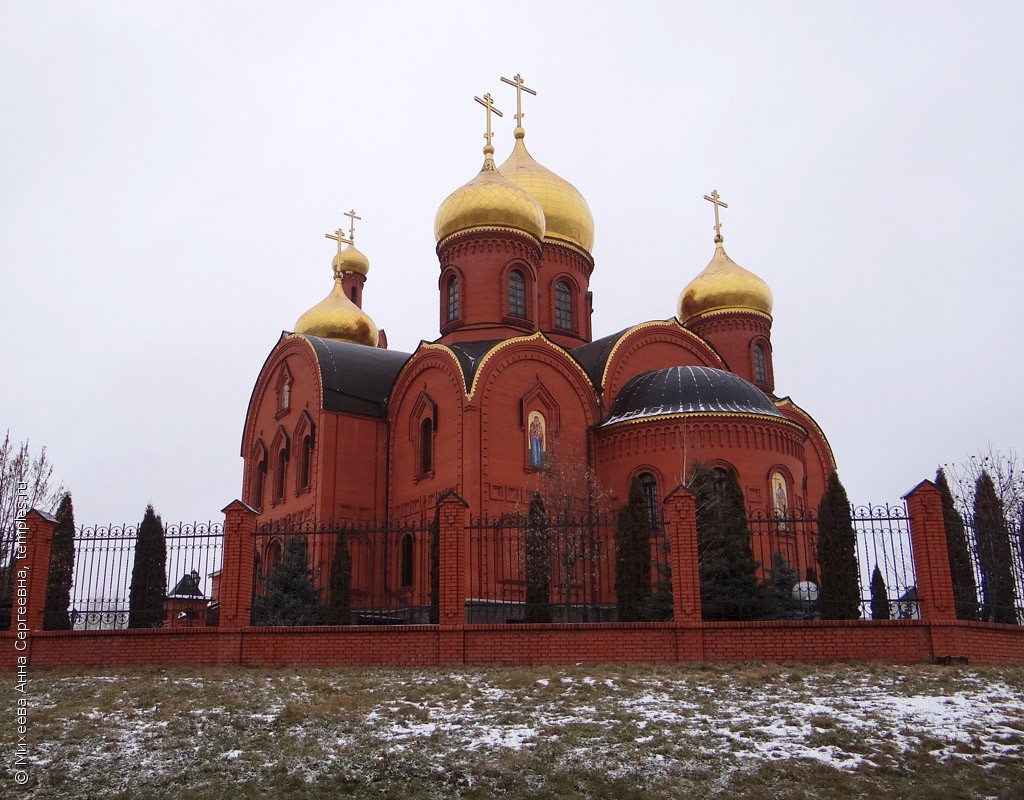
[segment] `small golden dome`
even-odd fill
[[[534,160],[525,147],[525,131],[521,126],[517,126],[514,133],[516,141],[511,156],[498,168],[500,173],[531,194],[540,204],[544,212],[546,224],[546,238],[568,242],[581,248],[590,254],[594,243],[594,220],[588,205],[582,195],[573,185]]]
[[[706,268],[690,282],[679,296],[677,307],[677,315],[680,321],[684,322],[693,317],[710,311],[730,309],[751,310],[770,315],[773,303],[771,290],[765,281],[737,264],[725,253],[722,239],[719,235],[716,239],[715,253]]]
[[[335,255],[332,265],[336,273],[352,272],[367,275],[369,268],[369,262],[367,257],[352,244],[351,244]]]
[[[295,333],[339,340],[376,347],[379,340],[378,330],[373,320],[347,297],[342,286],[341,273],[336,271],[334,285],[330,293],[326,298],[303,314],[295,324]]]
[[[539,240],[545,235],[545,218],[541,205],[531,195],[499,173],[494,164],[492,145],[484,147],[485,159],[483,167],[478,175],[448,196],[438,209],[434,225],[436,242],[440,242],[453,234],[478,228],[511,228],[525,232]]]

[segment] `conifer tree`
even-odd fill
[[[647,620],[650,616],[651,580],[650,526],[644,494],[639,479],[634,477],[630,484],[627,503],[619,510],[616,532],[616,572],[615,585],[619,621],[628,622]]]
[[[163,608],[166,592],[166,547],[162,521],[150,504],[146,509],[144,517],[137,531],[135,553],[129,596],[129,616],[128,627],[133,628],[148,628],[161,627],[163,619]]]
[[[351,582],[352,560],[348,544],[348,531],[343,527],[336,535],[335,547],[331,562],[329,584],[329,606],[325,623],[335,625],[349,625],[351,621]]]
[[[743,620],[766,619],[776,616],[778,609],[774,596],[757,578],[758,563],[753,557],[751,549],[751,533],[747,527],[743,496],[735,470],[710,469],[698,463],[695,467],[689,488],[696,496],[698,560],[700,573],[702,614],[705,620]]]
[[[73,506],[70,493],[65,493],[61,500],[56,513],[57,524],[54,529],[51,551],[44,615],[44,630],[69,630],[72,626],[69,610],[75,554],[74,547],[74,534],[75,530]]]
[[[849,500],[836,472],[832,472],[828,478],[825,492],[821,499],[818,510],[818,554],[821,582],[819,600],[819,608],[823,619],[858,619],[860,615],[860,594],[858,568],[856,557],[856,536],[853,525]]]
[[[870,587],[871,595],[871,618],[874,620],[887,620],[891,618],[890,609],[890,605],[888,597],[888,591],[882,574],[877,564],[873,571]]]
[[[781,551],[772,552],[772,561],[770,577],[768,581],[768,588],[774,596],[778,607],[779,617],[783,619],[803,619],[807,617],[806,604],[795,600],[793,596],[793,591],[799,580],[798,574]]]
[[[974,512],[975,533],[977,541],[983,603],[981,618],[987,621],[1011,624],[1017,624],[1015,588],[1012,570],[1012,555],[1009,530],[1002,505],[990,475],[983,469],[975,485]]]
[[[318,605],[321,591],[316,584],[314,571],[307,565],[307,546],[305,534],[291,535],[286,539],[280,560],[272,566],[263,582],[263,594],[257,597],[254,603],[253,615],[255,624],[273,626],[296,626],[317,624],[323,619]]]
[[[937,470],[935,483],[940,492],[943,514],[947,552],[954,595],[956,614],[959,619],[974,620],[978,619],[978,604],[977,587],[969,549],[967,534],[963,519],[958,511],[944,471],[941,467]]]
[[[550,601],[551,579],[549,524],[543,501],[539,493],[534,492],[530,501],[524,547],[526,581],[524,622],[547,623],[552,621]]]

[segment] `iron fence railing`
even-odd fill
[[[957,604],[957,615],[962,619],[1009,624],[1024,624],[1024,531],[1015,535],[1005,524],[989,529],[981,529],[972,518],[966,518],[963,526],[968,562],[966,570],[957,570],[957,558],[951,556],[951,570]],[[960,535],[958,530],[953,536]]]
[[[416,520],[383,526],[370,523],[352,523],[282,528],[259,526],[254,537],[255,570],[253,587],[252,620],[254,625],[378,625],[436,623],[436,568],[431,570],[432,528],[425,520]]]
[[[909,520],[904,506],[870,506],[853,507],[851,514],[854,532],[857,593],[854,614],[858,618],[913,619],[920,617],[910,536]],[[776,598],[779,618],[824,619],[846,616],[846,603],[831,608],[821,594],[821,554],[819,550],[819,524],[815,515],[791,514],[784,517],[755,514],[748,518],[752,555],[758,563],[758,575],[772,590]],[[883,589],[872,595],[872,580],[877,566]]]
[[[163,592],[149,592],[132,607],[131,600],[137,533],[136,526],[104,526],[79,528],[74,539],[74,566],[69,604],[65,607],[62,599],[48,603],[44,613],[49,628],[83,630],[127,628],[135,620],[146,620],[146,627],[188,626],[216,624],[216,609],[211,607],[213,584],[222,564],[223,530],[221,523],[208,523],[164,525],[165,560],[164,571],[166,582]]]
[[[540,526],[531,527],[526,517],[508,515],[498,518],[472,520],[469,527],[467,622],[478,624],[538,622],[662,621],[672,619],[672,591],[668,538],[663,525],[652,525],[646,535],[647,546],[640,551],[639,564],[630,568],[637,579],[628,586],[622,580],[616,581],[616,526],[612,520],[586,516],[547,520]]]

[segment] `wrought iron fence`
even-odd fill
[[[612,520],[586,516],[547,520],[541,525],[531,526],[526,516],[508,515],[498,518],[471,520],[468,560],[469,596],[466,602],[466,622],[473,624],[496,624],[534,622],[666,621],[672,618],[672,591],[668,538],[663,525],[652,525],[646,535],[646,546],[638,550],[637,562],[630,567],[630,579],[616,578],[616,526]]]
[[[78,530],[74,539],[74,564],[69,603],[65,606],[62,597],[50,598],[44,611],[47,628],[80,630],[119,629],[130,627],[167,627],[216,625],[216,607],[211,607],[216,577],[222,565],[223,528],[218,522],[164,525],[165,561],[164,566],[165,586],[154,591],[136,593],[136,603],[131,603],[137,532],[137,526],[82,527]]]
[[[951,572],[958,617],[962,619],[1009,624],[1024,624],[1024,530],[1015,535],[1005,524],[988,529],[980,529],[973,518],[967,517],[963,526],[966,548],[966,566],[958,569],[959,561],[954,552],[950,551]],[[956,547],[954,538],[960,535],[959,531],[951,532],[947,527],[947,545],[951,551]]]
[[[370,523],[341,523],[334,525],[276,528],[272,526],[258,526],[254,539],[254,571],[252,619],[253,625],[376,625],[421,624],[436,622],[436,569],[431,569],[432,542],[436,541],[429,524],[422,519],[383,526]]]
[[[868,506],[854,507],[851,511],[855,537],[857,594],[853,602],[835,601],[831,606],[821,591],[821,561],[819,549],[819,528],[816,516],[793,514],[784,517],[755,514],[748,518],[752,556],[758,564],[758,578],[773,596],[777,617],[787,619],[853,618],[870,619],[917,619],[920,615],[910,537],[909,520],[904,506]],[[875,592],[871,590],[876,566],[881,582],[875,577]]]

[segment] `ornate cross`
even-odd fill
[[[345,238],[343,229],[338,228],[334,234],[328,233],[324,234],[326,238],[332,239],[338,241],[338,254],[341,254],[343,245],[351,245],[353,244],[352,240]]]
[[[711,195],[704,195],[704,199],[710,202],[714,205],[715,219],[714,229],[716,230],[716,239],[721,237],[721,227],[722,227],[719,216],[719,207],[728,208],[728,204],[722,201],[717,190],[713,190]]]
[[[522,121],[524,117],[521,106],[521,99],[523,91],[535,96],[538,95],[536,91],[525,86],[520,74],[517,73],[512,80],[502,76],[501,81],[516,88],[517,94],[517,112],[515,116],[517,126],[522,127]]]
[[[344,215],[350,218],[350,225],[349,238],[352,243],[354,243],[354,224],[355,220],[361,220],[362,218],[356,214],[357,213],[353,209],[348,212],[345,212]]]
[[[502,112],[493,106],[493,99],[490,93],[486,93],[483,99],[475,96],[474,100],[487,108],[486,125],[486,132],[484,136],[487,146],[491,147],[491,140],[493,136],[491,125],[491,114],[492,112],[501,117],[503,116]]]

